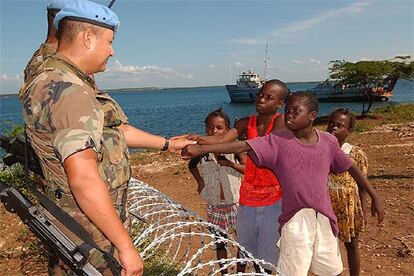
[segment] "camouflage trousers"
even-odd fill
[[[77,204],[71,195],[62,195],[60,199],[56,199],[54,191],[47,191],[46,189],[45,194],[51,199],[60,207],[81,225],[82,225],[99,247],[106,252],[112,251],[117,260],[118,256],[111,243],[84,214],[79,208]],[[76,275],[75,273],[52,253],[49,254],[48,273],[50,275]],[[112,273],[108,267],[102,253],[96,249],[92,249],[90,252],[89,262],[104,275],[112,275]],[[119,215],[122,213],[123,200],[126,200],[127,184],[111,191],[110,194]],[[78,245],[82,244],[84,242],[75,235],[64,226],[46,210],[42,209],[52,222],[56,224],[59,229]],[[130,223],[130,219],[125,209],[124,225],[129,231]]]

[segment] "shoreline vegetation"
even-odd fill
[[[360,243],[362,275],[411,275],[414,270],[414,224],[408,223],[414,215],[414,209],[412,205],[414,201],[414,120],[414,103],[385,106],[372,111],[363,118],[359,116],[354,131],[350,137],[350,142],[360,146],[367,153],[369,162],[369,171],[368,178],[380,195],[384,203],[386,214],[385,220],[381,227],[376,227],[373,219],[369,217],[365,232],[361,233]],[[177,202],[206,218],[206,205],[196,191],[196,184],[187,169],[187,162],[182,160],[179,156],[166,152],[148,150],[131,154],[131,165],[134,177],[151,185]],[[40,243],[16,215],[7,212],[2,204],[0,204],[0,275],[47,275],[47,259],[45,251]],[[316,127],[322,130],[326,130],[326,121],[322,118],[317,121]],[[348,274],[344,248],[341,249],[344,262],[344,276]],[[159,273],[151,273],[151,260],[146,265],[148,275],[159,275]],[[1,171],[0,179],[5,172]]]

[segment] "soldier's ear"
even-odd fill
[[[81,32],[82,36],[82,40],[84,45],[87,49],[90,49],[94,47],[96,40],[96,36],[94,32],[89,28],[88,28],[84,30],[86,31]]]

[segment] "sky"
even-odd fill
[[[267,78],[277,78],[287,82],[325,80],[329,75],[329,61],[342,59],[349,61],[389,59],[397,55],[414,55],[414,1],[218,1],[160,1],[116,0],[113,9],[120,18],[121,24],[114,42],[115,55],[110,59],[106,71],[95,75],[99,88],[106,89],[144,87],[185,87],[222,85],[234,82],[238,74],[251,68],[263,76],[266,42],[268,45],[268,61]],[[33,53],[46,38],[46,10],[47,0],[0,0],[0,94],[16,93],[22,82],[22,71]],[[93,0],[98,3],[109,4],[109,0]]]

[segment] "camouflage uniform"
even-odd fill
[[[48,197],[83,225],[100,247],[106,251],[110,250],[111,244],[79,208],[71,193],[63,166],[64,160],[72,154],[90,147],[98,154],[99,172],[103,180],[107,183],[110,194],[118,210],[121,209],[122,200],[126,195],[127,186],[131,175],[129,163],[129,155],[125,137],[119,127],[122,123],[127,123],[127,117],[119,106],[108,94],[99,92],[93,79],[79,70],[73,63],[58,53],[45,60],[31,80],[23,85],[20,96],[23,107],[23,115],[28,136],[35,151],[39,157],[46,183],[44,191]],[[106,267],[100,255],[95,252],[90,260],[97,268]]]
[[[48,43],[44,43],[40,45],[39,49],[34,52],[32,57],[28,63],[24,71],[24,81],[25,83],[29,81],[36,75],[37,75],[39,67],[44,63],[46,57],[53,55],[56,51],[56,49]],[[20,91],[21,94],[24,91]]]

